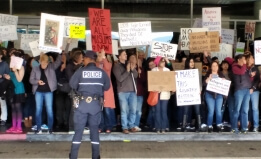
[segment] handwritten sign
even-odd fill
[[[103,9],[98,9],[90,8],[88,9],[89,13],[90,25],[91,32],[92,46],[92,50],[95,51],[99,51],[102,49],[104,49],[106,53],[112,53],[112,52],[111,30],[110,11],[111,10]]]
[[[159,56],[169,58],[167,59],[175,60],[178,45],[176,44],[172,44],[168,43],[160,42],[153,41],[151,47],[151,51],[150,55],[151,57],[155,57]]]
[[[18,23],[18,16],[16,16],[5,14],[0,14],[0,25],[17,25]]]
[[[85,26],[85,18],[76,17],[64,16],[64,29],[63,36],[65,37],[69,37],[70,35],[70,27],[71,25],[76,26]]]
[[[112,45],[113,53],[114,55],[118,55],[118,40],[112,40]]]
[[[21,69],[23,63],[23,59],[19,57],[13,56],[11,56],[10,64],[10,68],[12,68]]]
[[[254,40],[255,34],[255,28],[256,22],[250,21],[249,21],[245,23],[245,40]]]
[[[245,44],[244,42],[237,42],[236,49],[236,54],[234,55],[244,54]]]
[[[221,35],[222,39],[222,43],[232,44],[233,45],[235,40],[234,39],[235,35],[235,31],[231,29],[222,29],[222,37]]]
[[[199,76],[198,69],[190,69],[188,70],[176,71],[176,92],[177,102],[177,106],[183,106],[190,105],[201,104],[200,88],[199,83]]]
[[[193,28],[202,28],[202,19],[198,18],[196,18],[193,25]]]
[[[16,40],[18,39],[17,34],[17,27],[14,25],[7,25],[3,26],[0,26],[0,40],[3,41],[9,41]]]
[[[148,71],[148,91],[172,91],[176,90],[175,81],[175,72],[173,71]]]
[[[149,21],[145,22],[141,22],[125,23],[118,23],[119,32],[120,44],[121,47],[128,46],[137,46],[146,45],[150,45],[152,40],[151,35],[151,22]]]
[[[181,39],[181,50],[189,50],[189,45],[190,43],[189,38],[189,34],[191,33],[200,32],[204,32],[208,31],[208,28],[182,28],[180,29]]]
[[[257,65],[261,65],[261,40],[256,40],[254,43],[254,47],[255,61],[256,66]]]
[[[221,7],[216,7],[212,8],[203,8],[202,11],[202,15],[203,23],[202,21],[203,28],[208,28],[210,32],[211,31],[218,31],[220,36],[221,36]]]
[[[40,50],[39,47],[39,40],[37,40],[35,41],[29,42],[29,44],[32,54],[33,57],[39,56],[41,52],[45,53],[49,51]]]
[[[220,62],[221,62],[227,57],[231,57],[232,59],[233,55],[233,46],[234,45],[221,43],[220,46],[220,51],[218,52],[211,52],[211,56],[214,57],[218,57],[219,61]]]
[[[230,86],[231,82],[231,81],[220,78],[213,78],[208,82],[207,86],[207,90],[213,92],[227,96],[228,96]]]
[[[197,33],[190,33],[189,37],[190,41],[190,53],[198,53],[202,52],[206,50],[206,51],[217,52],[219,51],[219,33],[217,32],[199,32]]]
[[[85,26],[80,26],[70,25],[70,37],[69,35],[70,38],[83,39],[85,38]]]
[[[30,45],[29,47],[29,42],[30,42],[34,41],[39,40],[39,34],[23,34],[21,35],[21,39],[20,48],[23,50],[28,50],[26,51],[31,50]]]

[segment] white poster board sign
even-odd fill
[[[23,59],[19,57],[13,56],[11,56],[10,64],[10,68],[12,68],[21,69],[23,63]]]
[[[198,69],[189,69],[187,70],[175,71],[176,73],[176,92],[177,102],[177,106],[181,106],[192,105],[201,104],[201,99],[200,92],[201,92],[199,84],[199,76]]]
[[[189,34],[195,32],[203,32],[208,31],[208,28],[181,28],[180,30],[181,46],[181,50],[190,50],[189,47],[190,42],[189,39]]]
[[[202,8],[202,24],[203,28],[209,28],[209,31],[218,31],[221,37],[221,7],[214,7],[212,8]]]
[[[221,35],[222,39],[222,43],[232,44],[233,46],[234,43],[235,31],[231,29],[222,29],[222,37]]]
[[[128,46],[135,46],[150,45],[152,40],[151,35],[151,22],[149,21],[145,21],[147,22],[140,22],[122,23],[118,23],[119,34],[120,44],[121,47]]]
[[[252,21],[247,21],[245,24],[245,40],[254,40],[255,34],[255,28],[256,22]]]
[[[17,40],[18,38],[17,33],[17,29],[16,25],[7,25],[3,26],[0,26],[0,40],[3,41],[8,41]]]
[[[63,39],[64,23],[64,17],[60,16],[43,13],[42,12],[41,17],[40,33],[39,44],[39,48],[42,50],[51,51],[61,53],[62,51],[61,46],[62,48],[63,43]]]
[[[225,79],[219,78],[213,78],[208,82],[207,86],[207,90],[213,92],[227,96],[228,96],[230,86],[231,82],[231,81]]]
[[[5,14],[0,14],[0,25],[17,25],[18,23],[18,16],[16,16]]]
[[[233,55],[233,45],[229,44],[227,44],[221,43],[220,46],[220,51],[218,52],[211,52],[211,57],[218,57],[220,63],[227,57],[231,57],[232,59]]]
[[[236,54],[234,55],[243,54],[244,53],[245,45],[245,43],[243,42],[237,42],[236,49]]]
[[[254,55],[255,59],[255,65],[261,65],[261,40],[256,40],[258,41],[254,41],[254,51],[255,57]]]
[[[41,52],[45,53],[48,51],[40,50],[39,47],[39,40],[37,40],[35,41],[29,42],[29,44],[33,57],[39,56]]]
[[[23,34],[21,35],[21,39],[20,48],[23,50],[27,50],[25,51],[31,50],[30,45],[29,47],[29,42],[30,42],[34,41],[39,40],[39,34]]]
[[[75,17],[65,16],[64,19],[64,27],[63,36],[65,37],[69,37],[70,31],[70,25],[79,26],[85,26],[85,18]]]
[[[151,45],[151,51],[150,55],[151,57],[155,57],[159,56],[167,58],[171,60],[175,60],[176,55],[178,46],[177,44],[174,44],[162,42],[153,41]]]
[[[196,18],[193,25],[193,28],[202,28],[202,19],[198,18]]]
[[[71,39],[70,45],[69,46],[68,51],[71,51],[73,48],[77,48],[78,46],[78,39]],[[63,39],[63,43],[62,50],[65,50],[67,43],[67,42],[69,38],[64,37]]]

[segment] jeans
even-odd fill
[[[101,121],[99,127],[102,130],[112,130],[113,126],[116,126],[116,121],[115,110],[111,108],[105,107],[104,106],[103,111],[101,114]]]
[[[151,128],[155,128],[155,117],[154,119],[155,115],[155,107],[153,106],[154,107],[150,106],[149,107],[149,113],[147,119],[147,125],[151,126],[149,127]]]
[[[259,102],[259,91],[254,91],[251,95],[250,93],[251,108],[253,109],[249,110],[253,112],[250,112],[249,116],[254,118],[248,118],[250,119],[251,122],[252,120],[253,119],[253,124],[254,128],[258,128],[259,126],[259,107],[258,109],[259,105],[258,106]]]
[[[135,92],[121,92],[123,93],[118,93],[119,100],[121,112],[121,119],[122,129],[127,129],[136,127],[135,126],[136,113],[137,103],[137,96]]]
[[[168,104],[168,100],[160,100],[159,98],[158,102],[155,107],[155,127],[157,131],[161,130],[165,131],[169,124],[168,125],[168,121],[169,123],[167,113]]]
[[[27,95],[26,100],[24,104],[23,115],[24,118],[27,118],[31,116],[32,117],[34,117],[35,107],[35,97],[33,93],[27,93]]]
[[[250,97],[250,93],[249,89],[240,89],[242,90],[237,90],[234,94],[235,99],[235,103],[233,112],[234,112],[232,124],[232,129],[237,130],[238,130],[238,124],[239,112],[240,110],[240,115],[241,129],[243,130],[247,130],[248,128],[248,115],[249,105]]]
[[[0,97],[1,112],[1,120],[6,121],[7,119],[7,113],[8,115],[7,111],[7,107],[6,100],[2,100]]]
[[[230,125],[231,123],[232,125],[233,117],[234,111],[233,113],[235,106],[234,107],[235,103],[235,100],[233,95],[231,94],[229,94],[228,97],[227,101],[229,112]]]
[[[137,96],[137,106],[136,113],[135,126],[139,127],[141,117],[142,113],[143,98],[143,96]]]
[[[208,92],[206,92],[205,95],[205,99],[207,104],[208,110],[207,124],[208,126],[212,126],[213,122],[214,111],[216,114],[216,125],[222,124],[222,114],[221,110],[223,102],[223,96],[219,94],[216,94],[216,98],[212,97],[214,96]]]
[[[49,130],[52,130],[53,124],[53,92],[37,92],[35,93],[36,107],[36,118],[37,130],[41,130],[42,121],[42,117],[43,101],[44,101],[46,109],[47,114],[48,126]]]

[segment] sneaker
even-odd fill
[[[163,134],[167,133],[163,130],[162,133]]]
[[[18,128],[12,133],[16,133],[19,134],[23,133],[23,132],[22,128]]]
[[[13,133],[17,130],[16,129],[15,127],[13,127],[9,128],[7,131],[6,129],[6,133]]]
[[[48,130],[47,133],[52,134],[53,134],[53,131],[52,130]]]
[[[0,125],[3,126],[7,123],[6,122],[5,120],[1,120]]]
[[[138,132],[136,128],[134,127],[130,129],[130,132],[134,132],[132,133]]]
[[[202,132],[207,132],[208,130],[208,128],[206,124],[201,124],[201,127],[200,128]]]
[[[232,128],[231,133],[238,134],[240,132],[237,130],[233,129]]]
[[[158,131],[156,131],[157,134],[161,134],[160,133],[159,129]]]
[[[218,124],[220,125],[217,125],[218,132],[223,132],[224,130],[224,126],[222,124]]]
[[[37,129],[37,125],[34,125],[31,129],[31,130],[36,131]]]
[[[135,128],[139,133],[142,129],[137,126],[135,126]]]
[[[38,130],[34,132],[36,133],[34,134],[42,134],[42,130]]]
[[[128,129],[124,129],[123,132],[125,134],[129,134],[129,133]]]
[[[254,132],[258,132],[258,128],[254,128],[253,131]]]
[[[212,126],[208,126],[208,132],[211,133],[213,132],[213,127]]]
[[[247,130],[242,130],[241,129],[240,134],[247,134]]]
[[[42,130],[48,130],[49,129],[47,125],[45,124],[44,123],[41,127]]]

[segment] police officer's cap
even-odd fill
[[[84,56],[85,57],[87,57],[91,59],[96,60],[97,58],[97,53],[93,51],[89,50],[87,50]]]

